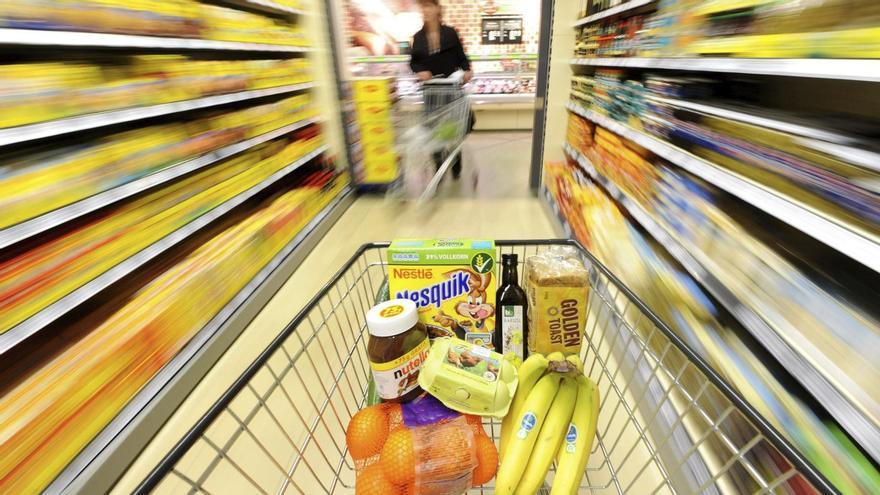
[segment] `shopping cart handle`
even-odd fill
[[[440,85],[444,85],[455,84],[462,85],[464,80],[464,72],[460,70],[453,73],[453,74],[446,78],[436,77],[426,81],[423,81],[423,84],[430,85],[436,84]]]

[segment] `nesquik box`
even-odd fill
[[[444,239],[402,239],[393,241],[387,252],[389,276],[389,290],[391,298],[405,298],[414,301],[419,309],[420,320],[427,326],[430,337],[453,336],[492,349],[492,340],[495,327],[495,303],[497,282],[495,275],[496,252],[494,240]]]

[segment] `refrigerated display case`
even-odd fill
[[[476,116],[475,130],[522,130],[531,129],[533,124],[534,92],[536,81],[535,73],[537,64],[537,54],[503,54],[481,55],[469,55],[474,75],[472,80],[466,87],[471,104]],[[409,55],[393,55],[388,56],[354,57],[350,58],[350,69],[353,76],[389,76],[397,78],[399,95],[404,96],[417,92],[418,82],[409,67]]]

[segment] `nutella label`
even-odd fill
[[[407,353],[393,360],[383,363],[370,361],[370,364],[377,392],[382,399],[391,400],[403,396],[418,386],[418,376],[422,363],[427,359],[429,348],[429,341],[426,337],[422,342]]]

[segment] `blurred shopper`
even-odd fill
[[[410,66],[412,70],[418,77],[420,81],[426,81],[436,77],[447,77],[459,70],[464,70],[463,85],[472,79],[471,64],[465,52],[458,33],[453,27],[443,24],[439,0],[419,0],[424,22],[421,30],[415,33],[412,46]],[[453,177],[457,179],[461,173],[461,157],[459,153],[452,166]],[[442,153],[435,153],[434,160],[438,170],[444,158]],[[474,117],[471,111],[468,131],[472,130],[474,123]]]

